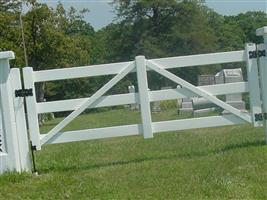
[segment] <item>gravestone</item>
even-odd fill
[[[242,69],[240,68],[236,69],[225,69],[220,72],[216,74],[216,84],[229,83],[239,82],[243,82],[243,78]],[[245,109],[245,103],[242,98],[242,94],[240,93],[236,94],[230,94],[226,95],[226,103],[240,110],[244,111]],[[223,111],[223,114],[227,114],[229,112],[227,111]]]
[[[210,85],[214,85],[215,83],[215,76],[213,75],[199,75],[198,78],[198,86]]]
[[[128,106],[129,110],[134,111],[135,110],[139,110],[139,104],[131,104]],[[135,86],[133,85],[129,86],[128,85],[128,89],[129,93],[135,93]]]
[[[182,114],[188,114],[192,115],[193,113],[193,103],[191,99],[184,98],[182,99],[181,108],[179,109],[179,113]]]
[[[192,99],[193,105],[193,110],[194,108],[193,115],[195,116],[199,116],[204,114],[209,113],[215,110],[214,106],[210,101],[205,98],[201,97],[196,97]],[[215,84],[215,76],[213,75],[199,75],[198,78],[198,86],[213,85]]]
[[[179,98],[177,100],[177,108],[178,108],[177,112],[179,113],[179,110],[182,106],[182,100],[183,99]],[[181,89],[182,87],[179,85],[177,85],[177,89]]]
[[[230,69],[224,70],[225,78],[225,83],[243,82],[243,77],[241,68],[238,69]],[[245,110],[245,103],[242,99],[242,94],[240,93],[238,94],[230,94],[226,95],[226,102],[236,108],[240,110]]]

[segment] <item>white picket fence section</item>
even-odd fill
[[[0,140],[2,140],[2,152],[0,152],[0,173],[7,171],[31,171],[31,159],[29,145],[34,150],[41,150],[43,145],[124,136],[141,135],[145,138],[152,138],[155,133],[183,130],[198,128],[212,127],[251,123],[256,127],[265,125],[267,142],[266,114],[267,108],[267,60],[266,56],[267,44],[267,28],[263,28],[257,31],[257,35],[264,35],[265,43],[257,46],[253,44],[247,44],[244,51],[236,51],[166,58],[148,60],[143,56],[137,56],[134,61],[128,62],[70,68],[39,71],[35,71],[30,67],[23,68],[23,75],[24,89],[22,89],[19,69],[10,69],[9,60],[14,58],[14,54],[10,52],[0,52],[0,108],[2,115],[0,122]],[[62,132],[65,127],[85,110],[89,108],[96,108],[121,105],[140,104],[142,123],[122,126]],[[201,96],[231,113],[226,115],[156,122],[152,122],[151,115],[150,102],[183,98],[192,98]],[[85,98],[36,103],[35,83],[59,80],[101,76],[106,75],[115,75],[91,97]],[[197,87],[168,71],[168,69],[211,65],[226,63],[237,63],[239,62],[246,63],[247,68],[248,82],[243,82],[203,86]],[[67,117],[46,134],[40,134],[38,119],[38,114],[65,111],[72,111]],[[136,73],[138,84],[138,93],[132,93],[104,96],[109,90],[129,73]],[[147,73],[151,69],[181,86],[181,88],[152,91],[148,90]],[[236,94],[237,93],[249,93],[250,99],[250,113],[239,110],[217,98],[218,95]],[[26,123],[24,105],[26,103],[28,127]],[[28,138],[27,127],[29,132]]]

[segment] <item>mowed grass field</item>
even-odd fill
[[[46,146],[39,152],[35,153],[36,157],[37,169],[40,175],[36,176],[29,174],[6,174],[0,177],[0,199],[114,199],[267,199],[267,147],[264,141],[264,133],[262,128],[253,128],[249,125],[234,126],[155,134],[154,139],[145,140],[140,136],[108,139]],[[81,116],[65,129],[70,130],[136,123],[140,123],[140,113],[121,110],[113,110],[108,112],[92,113]],[[153,116],[153,121],[177,119],[176,110],[169,110]],[[62,119],[54,119],[41,128],[43,133],[49,130]]]

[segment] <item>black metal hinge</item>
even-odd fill
[[[256,51],[249,51],[249,58],[251,59],[261,57],[265,57],[266,55],[266,50],[260,50]]]
[[[258,121],[263,121],[264,119],[267,120],[267,113],[261,113],[259,114],[255,114],[255,119],[256,123]]]
[[[18,90],[15,90],[15,97],[24,97],[33,96],[33,89],[22,89]]]
[[[262,113],[258,114],[255,114],[255,121],[258,122],[259,121],[263,121],[263,117]]]

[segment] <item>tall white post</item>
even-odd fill
[[[1,139],[4,144],[4,147],[0,153],[0,173],[8,171],[12,171],[21,172],[22,170],[21,166],[20,149],[18,139],[18,135],[15,116],[13,100],[13,92],[11,83],[10,72],[9,60],[15,58],[14,53],[9,51],[10,52],[0,52],[0,103],[1,107],[0,107],[2,118],[2,126],[3,130],[2,134]]]
[[[137,56],[135,60],[136,64],[137,78],[138,82],[138,86],[140,102],[141,116],[142,120],[143,134],[144,138],[153,138],[152,122],[151,115],[150,105],[148,89],[147,73],[146,64],[146,60],[144,56]]]
[[[261,83],[261,88],[262,104],[264,120],[265,132],[266,145],[267,143],[267,54],[267,26],[259,29],[257,29],[256,34],[259,36],[263,36],[264,40],[264,44],[259,45],[258,48],[259,63],[259,67]]]
[[[28,132],[27,129],[25,112],[24,105],[24,98],[22,97],[16,97],[15,92],[13,92],[13,99],[15,115],[16,123],[17,133],[19,148],[21,166],[21,170],[29,172],[32,168],[31,153],[29,146]],[[22,88],[20,70],[17,68],[12,68],[10,72],[11,83],[12,87],[12,91],[19,90],[23,89]]]
[[[257,120],[257,116],[261,116],[262,115],[262,111],[260,95],[260,89],[259,76],[257,58],[258,57],[252,55],[255,55],[256,51],[256,45],[252,43],[247,43],[245,49],[246,49],[247,69],[248,82],[249,90],[250,108],[252,116],[252,120],[253,124],[255,127],[262,126],[262,120]]]
[[[26,67],[22,69],[24,70],[23,71],[24,85],[25,89],[32,89],[33,95],[26,98],[27,112],[27,116],[29,128],[30,138],[32,145],[37,150],[41,150],[40,135],[39,125],[38,118],[37,105],[35,89],[34,80],[34,73],[32,68],[30,67]]]

